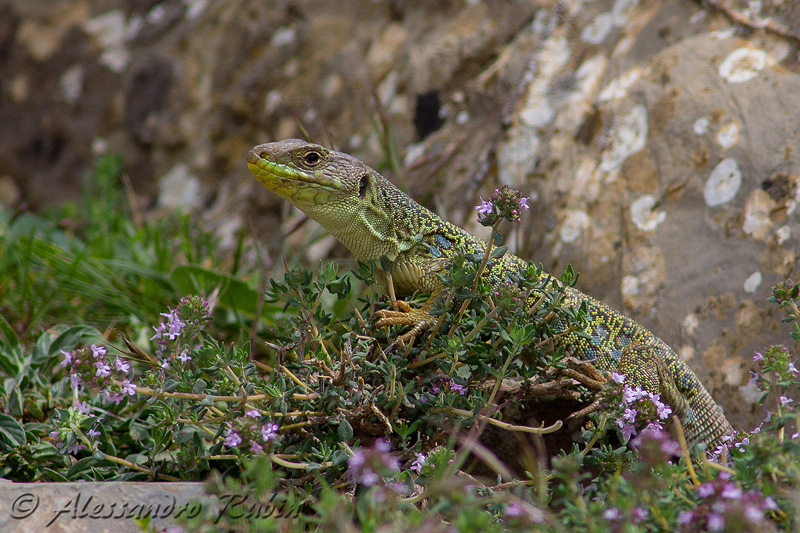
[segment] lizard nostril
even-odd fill
[[[263,151],[259,151],[255,148],[250,150],[248,154],[246,159],[248,163],[255,164],[262,158]]]

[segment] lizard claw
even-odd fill
[[[394,325],[412,326],[411,330],[398,337],[389,348],[391,350],[397,345],[404,346],[408,346],[413,343],[417,336],[423,333],[425,329],[435,322],[435,318],[425,310],[421,309],[416,309],[404,301],[400,300],[393,303],[401,310],[379,310],[372,316],[375,321],[375,326],[379,328],[383,328]]]
[[[562,374],[575,380],[582,384],[591,390],[599,391],[607,381],[604,375],[592,364],[585,361],[581,361],[569,356],[566,361],[569,367],[562,371]]]

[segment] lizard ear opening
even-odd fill
[[[365,196],[368,187],[369,179],[368,174],[363,174],[360,180],[358,198],[362,200]]]

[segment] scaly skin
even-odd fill
[[[391,277],[398,298],[406,297],[417,291],[432,294],[441,290],[441,279],[436,275],[446,269],[450,259],[466,252],[483,255],[486,247],[483,241],[441,218],[417,203],[364,163],[348,155],[296,139],[258,145],[247,156],[248,169],[268,189],[280,195],[314,219],[346,246],[358,260],[379,262],[384,255],[392,262]],[[668,345],[642,326],[603,303],[570,287],[565,287],[566,304],[577,306],[585,302],[589,311],[585,337],[572,333],[558,337],[555,342],[566,347],[569,354],[602,370],[616,370],[626,374],[628,383],[660,394],[681,420],[688,441],[702,440],[712,448],[733,431],[721,410],[696,376]],[[491,283],[502,283],[508,273],[519,273],[526,265],[522,259],[508,253],[486,264]],[[385,277],[377,279],[386,293],[387,281]]]

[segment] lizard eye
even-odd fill
[[[305,162],[310,165],[316,165],[321,159],[321,157],[319,153],[315,151],[312,151],[307,153],[304,157]]]
[[[360,180],[359,187],[359,193],[358,195],[359,199],[363,199],[366,193],[368,185],[368,174],[363,174]]]

